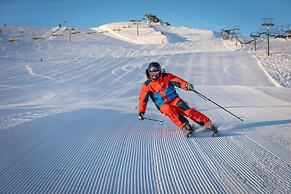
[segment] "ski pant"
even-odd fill
[[[162,113],[170,119],[174,124],[180,128],[181,128],[185,127],[183,126],[188,123],[188,120],[184,117],[188,117],[195,122],[202,126],[204,125],[212,122],[207,116],[198,111],[193,108],[190,108],[181,98],[177,97],[171,101],[164,104],[160,107],[160,112]]]

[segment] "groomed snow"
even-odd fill
[[[210,31],[197,29],[157,26],[150,27],[140,24],[140,35],[136,37],[136,28],[120,28],[132,24],[127,22],[122,22],[105,25],[93,29],[98,33],[92,33],[92,29],[78,29],[80,33],[72,35],[72,42],[68,43],[68,31],[66,30],[53,39],[32,40],[32,37],[48,34],[49,28],[1,27],[0,70],[0,193],[290,193],[291,92],[290,87],[290,41],[282,42],[275,40],[271,57],[264,56],[263,45],[255,52],[249,47],[236,47],[233,42],[224,41]],[[179,95],[193,106],[213,119],[221,132],[219,137],[211,138],[207,131],[199,130],[193,138],[185,138],[185,132],[175,126],[149,103],[146,116],[165,120],[164,124],[148,121],[138,121],[136,117],[136,105],[141,84],[145,81],[144,71],[151,61],[158,61],[167,72],[171,72],[193,83],[196,89],[208,97],[244,119],[242,122],[191,92],[186,92],[178,89]],[[20,36],[20,42],[11,43],[7,41],[10,36]],[[118,27],[120,31],[112,30]]]

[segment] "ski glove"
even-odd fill
[[[144,116],[143,118],[144,114],[145,113],[140,112],[138,115],[138,119],[140,120],[144,120]]]
[[[190,83],[189,82],[186,86],[187,90],[194,91],[194,86]]]

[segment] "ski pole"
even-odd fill
[[[222,109],[227,112],[241,121],[242,121],[244,120],[240,117],[239,117],[225,108],[221,106],[215,102],[205,96],[199,92],[195,90],[191,90],[194,92],[200,97],[207,101],[210,101],[211,102]]]
[[[163,120],[159,120],[151,118],[145,117],[143,117],[144,119],[156,122],[159,122],[161,125],[163,122]]]

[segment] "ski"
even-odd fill
[[[192,126],[194,130],[193,131],[187,132],[186,136],[187,138],[194,137],[196,136],[194,135],[192,134],[194,134],[196,130],[200,129],[200,128],[199,126],[199,128],[195,127],[194,123]],[[211,131],[211,137],[217,137],[219,134],[219,132],[215,127],[216,131],[209,130],[210,133]],[[201,128],[205,128],[203,127],[201,127]]]
[[[192,132],[188,132],[186,135],[187,138],[194,137],[195,137],[194,132],[193,130]],[[215,131],[215,132],[210,131],[211,133],[211,137],[217,137],[219,135],[219,131]]]

